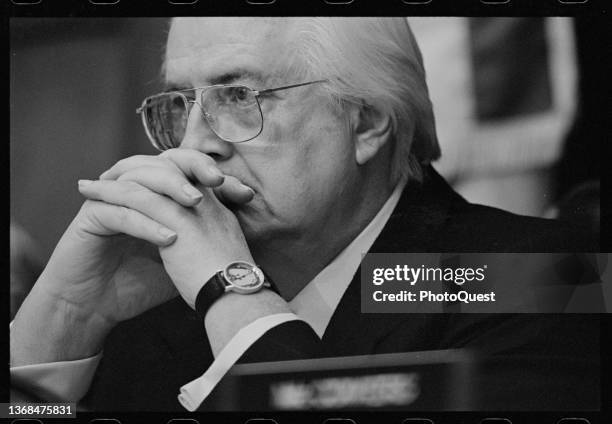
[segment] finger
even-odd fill
[[[79,192],[89,199],[101,201],[135,210],[164,225],[174,228],[185,217],[187,209],[171,199],[158,193],[154,192],[143,186],[133,181],[116,181],[102,180],[96,181],[79,180]]]
[[[171,245],[177,239],[177,234],[172,230],[162,225],[143,214],[135,210],[120,206],[93,200],[88,200],[84,206],[84,217],[87,221],[81,223],[81,228],[90,233],[102,236],[120,234],[124,234],[147,241],[161,247],[165,247]]]
[[[123,174],[128,171],[136,168],[145,166],[152,167],[165,167],[169,165],[169,162],[165,161],[160,161],[158,156],[142,155],[137,155],[122,159],[117,162],[110,168],[104,172],[99,177],[100,180],[114,180],[119,178]]]
[[[244,204],[249,202],[253,199],[255,192],[249,187],[243,184],[236,178],[232,176],[226,176],[222,185],[213,189],[214,193],[221,202],[225,204],[231,203],[236,204]]]
[[[133,181],[154,192],[165,195],[173,199],[180,204],[187,207],[195,205],[202,199],[203,195],[197,188],[193,186],[181,172],[167,167],[159,167],[143,166],[123,173],[116,181]]]
[[[218,168],[213,158],[195,149],[176,148],[167,150],[161,153],[159,157],[169,161],[179,168],[185,175],[189,179],[198,182],[207,187],[217,187],[223,183],[225,176]]]

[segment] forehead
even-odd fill
[[[165,77],[168,82],[192,85],[214,83],[214,79],[220,76],[245,71],[267,77],[277,72],[286,56],[283,54],[292,36],[294,21],[290,19],[266,18],[177,18],[172,21],[166,49],[165,66]]]

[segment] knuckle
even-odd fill
[[[171,148],[173,149],[168,149],[161,152],[158,156],[160,158],[168,160],[169,159],[173,158],[175,156],[177,149],[175,148]]]
[[[142,169],[138,168],[139,169],[132,169],[125,172],[120,175],[117,179],[117,181],[125,182],[130,187],[136,190],[135,184],[143,177]]]
[[[149,157],[146,155],[133,155],[119,160],[115,164],[111,169],[125,170],[133,167],[133,165],[141,162],[147,159]]]
[[[81,212],[84,213],[88,213],[95,202],[96,201],[93,201],[88,199],[84,201],[81,207]]]
[[[83,204],[75,220],[76,228],[82,231],[88,231],[92,224],[99,226],[102,224],[104,212],[103,208],[104,204],[102,202],[94,200],[86,200]]]
[[[77,216],[85,217],[86,218],[90,218],[92,214],[92,210],[94,205],[94,201],[87,199],[83,203]]]
[[[174,149],[169,149],[162,152],[156,158],[160,159],[163,164],[172,168],[180,170],[180,156],[177,148],[172,148]]]
[[[131,172],[128,172],[124,173],[117,178],[117,181],[125,182],[126,181],[131,181],[129,180],[133,178],[133,173]]]
[[[128,162],[130,158],[123,158],[116,162],[111,169],[120,169],[125,167],[129,162]]]

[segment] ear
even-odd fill
[[[355,141],[355,148],[356,160],[359,165],[363,165],[373,158],[389,140],[391,135],[391,118],[379,108],[368,104],[364,104],[353,110],[353,130]]]

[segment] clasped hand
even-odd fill
[[[246,203],[252,199],[254,192],[234,177],[223,175],[212,158],[198,151],[189,149],[171,149],[157,156],[134,156],[121,160],[101,175],[99,181],[80,181],[79,190],[89,201],[97,219],[91,220],[94,225],[90,230],[102,236],[121,233],[152,243],[157,246],[165,271],[187,303],[193,307],[199,289],[213,274],[230,261],[239,260],[253,261],[236,217],[219,201],[218,197],[235,204]]]
[[[198,291],[211,276],[229,262],[237,260],[254,261],[235,215],[221,203],[245,204],[253,198],[254,192],[232,176],[224,176],[210,157],[196,150],[186,149],[171,149],[157,156],[134,156],[119,161],[95,181],[80,181],[79,190],[87,199],[59,242],[25,305],[30,312],[21,311],[24,317],[43,305],[55,304],[54,310],[71,312],[61,321],[82,322],[90,329],[94,321],[100,337],[119,322],[136,316],[180,294],[192,308]]]
[[[253,198],[254,192],[232,176],[224,176],[210,157],[196,150],[173,149],[156,156],[134,156],[120,161],[94,181],[80,181],[79,190],[87,199],[59,241],[45,268],[15,317],[11,333],[11,365],[24,365],[86,358],[100,352],[106,337],[119,322],[132,318],[180,294],[192,308],[201,286],[226,263],[237,260],[254,262],[236,217],[223,203],[244,204]]]

